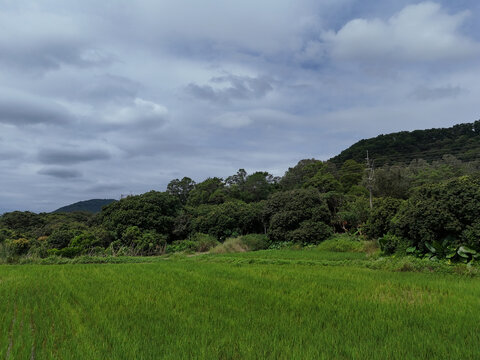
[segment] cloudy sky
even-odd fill
[[[244,167],[248,171],[266,170],[278,176],[302,158],[327,159],[360,139],[395,131],[448,126],[480,118],[480,15],[480,1],[474,0],[423,2],[404,0],[185,0],[68,0],[0,0],[0,212],[14,210],[51,211],[66,204],[92,198],[119,198],[121,194],[140,193],[153,189],[163,191],[171,179],[188,176],[199,182],[209,176],[225,177]]]

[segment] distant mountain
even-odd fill
[[[376,166],[398,164],[402,163],[407,164],[414,159],[423,159],[427,161],[432,161],[441,159],[444,155],[449,154],[463,161],[470,161],[480,159],[480,120],[470,123],[459,124],[449,128],[437,128],[425,130],[406,131],[381,135],[374,138],[366,139],[359,141],[331,159],[329,161],[339,165],[347,160],[352,159],[358,162],[364,162],[368,150],[370,159],[374,159]]]
[[[93,213],[97,213],[101,211],[102,207],[116,201],[117,200],[111,199],[92,199],[90,200],[82,201],[69,205],[60,208],[54,211],[55,213],[64,212],[72,212],[81,211]]]

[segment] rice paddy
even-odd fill
[[[364,253],[336,253],[321,251],[270,250],[252,253],[217,255],[162,260],[149,263],[50,265],[0,265],[0,357],[4,359],[447,359],[480,359],[480,278],[450,274],[402,272],[369,269],[360,265],[365,259]],[[338,266],[326,265],[321,261],[338,262]]]

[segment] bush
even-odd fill
[[[330,239],[327,239],[317,246],[317,249],[322,251],[343,252],[362,252],[364,249],[364,244],[356,238],[348,235],[341,235]]]
[[[336,226],[346,232],[355,232],[360,226],[366,222],[369,216],[370,211],[369,202],[367,198],[359,196],[347,196],[342,200],[344,200],[334,217],[334,222]]]
[[[178,241],[173,241],[172,244],[167,245],[166,251],[167,253],[186,252],[195,252],[197,247],[197,243],[195,241],[189,240],[176,240]]]
[[[291,242],[302,244],[317,244],[330,237],[333,235],[333,230],[330,226],[322,222],[318,222],[307,220],[300,224],[299,228],[289,233],[288,238]]]
[[[390,233],[388,233],[382,237],[378,240],[381,250],[386,254],[392,254],[397,251],[400,247],[405,248],[406,248],[410,245],[407,241],[402,238],[397,236]]]
[[[247,245],[243,243],[242,238],[238,237],[234,238],[230,238],[226,240],[223,244],[220,244],[212,249],[211,250],[210,252],[216,254],[229,253],[240,252],[244,252],[248,251],[248,247]]]
[[[20,239],[10,240],[8,243],[8,247],[9,245],[12,250],[12,252],[16,255],[22,255],[27,253],[29,249],[31,244],[29,240],[25,238],[18,238]]]
[[[95,247],[99,245],[99,242],[95,235],[87,231],[83,231],[83,232],[73,238],[69,245],[69,246],[74,247],[79,247],[85,250],[88,250]]]
[[[204,252],[208,251],[218,245],[219,243],[216,238],[210,235],[201,233],[196,233],[190,237],[190,240],[194,242],[195,246],[195,251],[198,252]]]
[[[48,236],[47,243],[49,248],[52,249],[54,248],[59,249],[69,246],[70,242],[72,241],[75,236],[79,234],[78,230],[59,229],[54,231],[53,232],[49,237]]]
[[[460,239],[461,243],[468,246],[469,247],[478,251],[480,251],[480,221],[475,221],[472,225],[468,225],[464,231],[462,233]]]
[[[249,234],[241,237],[242,242],[247,246],[250,251],[255,251],[260,250],[267,249],[269,245],[269,241],[268,237],[264,234]]]
[[[48,256],[54,256],[61,257],[72,258],[81,254],[83,249],[80,247],[66,247],[62,249],[55,249],[57,248],[49,249],[47,252]]]
[[[14,231],[11,230],[6,228],[0,228],[0,243],[2,243],[6,240],[10,238],[10,239],[15,237],[15,235]]]
[[[152,231],[147,231],[142,234],[141,237],[134,242],[135,254],[140,255],[149,255],[164,254],[167,242],[167,236],[162,234],[158,234],[155,230],[150,230]]]
[[[216,238],[210,235],[200,233],[196,233],[186,240],[178,240],[167,246],[167,253],[182,252],[205,252],[211,249],[220,244],[216,239]]]

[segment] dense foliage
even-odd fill
[[[314,188],[308,189],[299,189],[276,193],[270,197],[265,206],[264,213],[265,218],[268,223],[268,236],[274,242],[278,242],[287,241],[299,243],[318,243],[327,238],[332,234],[332,230],[330,226],[330,214],[327,203],[318,190]]]
[[[448,154],[431,161],[415,159],[405,164],[397,163],[376,168],[372,177],[359,157],[366,155],[362,147],[355,146],[328,162],[312,159],[301,160],[280,178],[261,171],[248,174],[243,168],[225,179],[212,177],[198,183],[187,177],[171,180],[165,192],[151,191],[140,195],[130,196],[106,205],[98,215],[83,212],[39,214],[16,211],[0,215],[0,256],[8,258],[27,256],[45,257],[51,255],[70,257],[81,255],[152,255],[178,251],[206,251],[223,244],[244,249],[274,248],[284,243],[317,244],[328,238],[334,233],[350,233],[370,239],[378,240],[385,253],[406,253],[422,257],[469,261],[480,258],[480,204],[480,162],[474,161],[466,162]],[[480,122],[455,126],[450,129],[438,129],[379,137],[376,141],[358,143],[375,149],[393,139],[394,147],[386,147],[379,159],[388,157],[392,150],[401,153],[400,148],[411,149],[411,142],[422,148],[437,139],[439,152],[449,144],[457,144],[460,139],[473,146],[480,130]],[[374,199],[371,206],[369,189]],[[345,154],[356,154],[347,159]]]
[[[336,164],[342,164],[347,160],[352,159],[362,163],[364,159],[367,151],[369,151],[371,157],[373,157],[378,165],[395,164],[401,163],[406,164],[410,163],[413,159],[424,159],[428,161],[440,160],[445,154],[450,154],[463,161],[473,161],[479,158],[480,152],[480,120],[470,123],[461,124],[448,128],[440,128],[424,130],[418,130],[410,132],[406,131],[384,135],[380,135],[374,138],[362,140],[356,143],[330,160]]]

